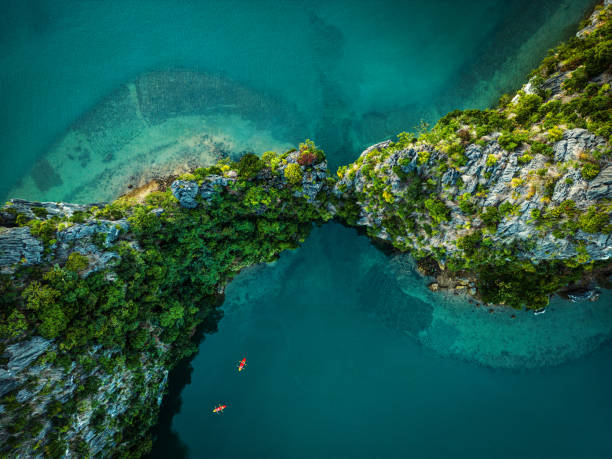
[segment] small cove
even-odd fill
[[[556,301],[547,313],[539,317],[527,312],[499,309],[493,315],[462,303],[451,304],[439,295],[433,303],[422,280],[412,272],[388,280],[372,274],[387,269],[388,258],[352,229],[332,223],[315,230],[300,249],[282,254],[278,262],[242,272],[227,289],[219,331],[206,337],[191,365],[190,383],[179,393],[171,393],[172,405],[178,412],[171,421],[161,425],[162,434],[151,457],[239,457],[425,457],[607,457],[612,452],[608,434],[612,419],[606,402],[612,377],[610,337],[612,292],[607,292],[599,302],[576,304]],[[222,417],[209,412],[218,402],[229,405]],[[235,363],[246,356],[248,367],[238,374]],[[429,341],[423,333],[438,334]],[[513,340],[505,338],[511,327]],[[420,317],[415,312],[430,310]],[[440,318],[452,312],[454,318]]]

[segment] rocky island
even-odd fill
[[[224,288],[241,269],[256,263],[272,261],[283,250],[297,248],[313,226],[334,218],[348,225],[363,228],[371,238],[413,255],[424,273],[436,278],[431,289],[450,288],[471,294],[483,302],[538,309],[545,307],[552,293],[570,289],[592,298],[595,282],[607,284],[612,267],[612,205],[611,120],[612,8],[607,1],[583,25],[577,36],[550,53],[518,93],[502,97],[497,109],[456,111],[442,118],[433,128],[399,135],[397,141],[386,141],[366,149],[355,163],[340,168],[332,177],[323,152],[310,140],[284,153],[245,154],[237,161],[228,160],[139,188],[108,204],[82,205],[11,200],[0,210],[0,452],[11,457],[139,457],[151,448],[150,428],[156,423],[169,372],[180,360],[195,353],[198,334],[216,328]]]

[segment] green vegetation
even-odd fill
[[[288,182],[294,185],[299,185],[302,181],[302,172],[299,164],[294,163],[288,164],[284,171],[284,175]]]
[[[78,272],[83,270],[87,268],[89,264],[88,258],[77,252],[72,252],[69,256],[65,266],[67,270]]]
[[[130,228],[109,248],[121,257],[117,265],[84,276],[80,275],[89,265],[89,258],[76,251],[70,253],[62,268],[59,264],[17,268],[15,275],[0,275],[0,338],[4,343],[22,339],[33,333],[53,340],[58,347],[52,358],[55,365],[69,369],[75,364],[84,371],[98,368],[111,375],[115,367],[134,371],[143,389],[135,387],[130,409],[121,419],[122,437],[117,439],[118,448],[130,457],[141,455],[151,443],[144,435],[156,418],[157,404],[139,395],[139,390],[145,391],[142,363],[153,362],[171,368],[181,359],[197,351],[192,338],[197,327],[214,316],[219,290],[243,268],[255,263],[273,261],[282,250],[296,248],[307,236],[314,222],[326,221],[330,216],[320,203],[310,204],[302,197],[295,197],[291,186],[278,185],[280,172],[275,168],[276,154],[269,154],[262,160],[247,153],[238,162],[222,161],[214,167],[198,169],[185,178],[201,182],[210,173],[228,175],[233,169],[237,174],[236,179],[221,187],[208,206],[201,205],[194,209],[183,209],[169,191],[150,193],[143,205],[120,199],[102,209],[92,208],[87,215],[76,215],[79,222],[92,217],[127,218]],[[84,390],[67,403],[52,403],[44,415],[54,426],[43,451],[52,456],[66,447],[64,434],[75,413],[77,402],[97,390],[92,378],[81,382]],[[73,223],[66,218],[53,217],[46,220],[32,219],[24,223],[50,247],[58,229]],[[21,433],[23,418],[14,420],[13,445],[25,437]],[[100,346],[110,357],[102,357],[104,353],[88,354],[92,346]],[[302,178],[299,164],[289,163],[286,169],[297,173]],[[316,153],[316,162],[324,158],[321,151],[308,144]],[[268,169],[267,178],[257,178],[262,169]],[[151,211],[157,208],[164,208],[160,216]],[[101,425],[106,422],[102,414],[96,422]]]
[[[424,204],[426,209],[428,210],[432,220],[438,223],[449,220],[450,211],[444,203],[438,199],[434,198],[430,198],[425,200]]]

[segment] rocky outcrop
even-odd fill
[[[594,201],[609,198],[612,194],[612,165],[609,165],[601,171],[597,177],[590,182],[586,192],[587,199]]]
[[[30,227],[16,227],[14,228],[0,228],[0,272],[7,274],[14,272],[16,265],[22,264],[27,266],[40,263],[43,251],[43,245],[41,241],[31,235]]]
[[[172,183],[171,188],[172,194],[179,202],[182,207],[189,208],[195,208],[201,203],[209,204],[214,197],[237,181],[235,175],[223,176],[213,174],[207,176],[199,183],[194,180],[177,180]],[[329,175],[327,168],[327,162],[323,160],[314,164],[300,165],[301,182],[293,193],[295,197],[304,197],[309,204],[316,204],[316,198],[323,188]],[[269,179],[271,185],[279,187],[288,187],[293,186],[285,176],[284,171],[291,164],[299,164],[300,151],[294,151],[285,156],[284,161],[278,167],[279,175],[274,177],[265,177],[260,174],[259,178]],[[268,174],[270,172],[261,172]]]
[[[333,209],[348,223],[364,227],[369,236],[387,241],[400,251],[409,251],[417,257],[434,257],[443,267],[448,265],[452,271],[466,270],[473,275],[480,270],[503,273],[479,276],[488,278],[482,284],[492,301],[511,301],[516,307],[528,302],[541,306],[547,304],[549,294],[557,289],[584,270],[611,263],[612,257],[612,151],[609,141],[609,65],[594,61],[581,65],[590,55],[584,50],[610,38],[604,21],[610,21],[612,10],[608,7],[593,14],[586,29],[579,34],[586,42],[571,42],[559,53],[550,55],[526,85],[513,97],[503,98],[498,109],[456,111],[447,115],[430,131],[419,136],[401,134],[397,142],[386,141],[367,148],[354,163],[341,168],[333,192],[336,198]],[[548,267],[565,272],[565,280],[536,282],[537,298],[522,294],[518,279],[531,273],[534,279]],[[431,288],[455,284],[448,279],[438,280]]]
[[[18,387],[22,378],[21,372],[25,369],[38,357],[50,347],[51,341],[38,336],[35,336],[28,340],[20,342],[7,346],[1,357],[7,360],[4,368],[0,367],[0,397],[1,397]],[[20,393],[22,400],[18,400],[23,403],[23,395],[27,389],[23,389]]]

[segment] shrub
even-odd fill
[[[272,151],[267,151],[262,154],[262,155],[261,159],[263,163],[273,171],[277,171],[276,170],[280,164],[281,160],[279,155],[276,152]]]
[[[8,317],[8,320],[4,323],[0,324],[0,337],[7,338],[11,338],[16,337],[28,328],[28,323],[24,314],[15,308]]]
[[[305,151],[300,154],[300,155],[297,160],[297,163],[301,166],[308,166],[312,164],[316,161],[317,158],[315,154],[309,151]]]
[[[65,266],[67,270],[78,272],[83,270],[87,268],[89,264],[89,261],[87,257],[77,252],[74,252],[69,255]]]
[[[517,177],[513,177],[511,181],[511,186],[512,188],[516,188],[522,186],[525,182],[525,180]]]
[[[256,155],[252,153],[245,153],[240,159],[237,164],[238,174],[243,177],[247,179],[254,178],[257,174],[264,166],[264,164],[260,158]]]
[[[504,95],[500,96],[498,103],[498,107],[502,109],[507,107],[510,103],[513,97],[508,94],[502,94]]]
[[[458,204],[460,209],[464,214],[471,215],[475,213],[476,209],[476,205],[472,202],[470,193],[465,193],[461,195],[460,194]]]
[[[553,157],[554,155],[554,151],[552,147],[551,146],[541,142],[535,141],[531,143],[531,152],[534,154],[541,154],[549,157]]]
[[[514,210],[515,206],[510,203],[511,202],[505,201],[498,207],[499,212],[501,216],[507,216],[511,214]]]
[[[452,143],[448,148],[448,154],[451,160],[451,164],[457,167],[461,167],[466,165],[468,160],[467,156],[465,154],[465,150],[460,143]]]
[[[516,149],[522,141],[522,139],[512,133],[508,132],[504,132],[498,139],[498,143],[499,143],[501,147],[508,151],[512,151]]]
[[[486,166],[489,167],[495,165],[497,162],[497,158],[495,155],[491,154],[489,154],[486,161]]]
[[[582,90],[587,84],[589,80],[589,76],[587,70],[582,66],[572,72],[572,76],[564,82],[563,86],[568,92],[573,93]]]
[[[392,203],[394,202],[394,198],[392,194],[387,190],[384,190],[383,192],[383,196],[384,200],[388,203]]]
[[[591,206],[586,213],[583,214],[579,217],[578,222],[579,228],[588,233],[597,233],[602,231],[606,226],[610,219],[610,215],[606,212],[600,211],[599,212],[595,206]]]
[[[322,150],[316,147],[315,143],[311,139],[307,139],[302,143],[300,143],[299,148],[301,155],[308,154],[313,156],[314,158],[310,164],[324,160],[325,156]]]
[[[480,216],[488,230],[494,231],[497,227],[497,226],[501,219],[500,216],[499,211],[497,207],[486,207]]]
[[[562,140],[564,131],[560,127],[556,126],[547,131],[548,137],[548,139],[552,142],[556,142]]]
[[[430,198],[425,200],[424,204],[430,215],[432,219],[438,224],[444,221],[448,221],[449,219],[450,211],[442,201],[437,198]]]
[[[511,111],[516,114],[516,122],[523,125],[529,122],[532,115],[537,112],[543,101],[541,97],[535,94],[530,94],[520,93],[519,98],[515,104],[511,107]]]
[[[302,181],[302,172],[301,168],[298,164],[292,163],[288,164],[284,171],[284,175],[288,182],[293,185],[299,185]]]
[[[596,177],[599,173],[600,169],[598,165],[593,163],[584,163],[581,169],[581,173],[582,177],[586,180],[591,180]]]
[[[48,213],[46,209],[42,207],[32,207],[31,209],[34,214],[38,217],[40,218],[44,218],[46,217]]]

